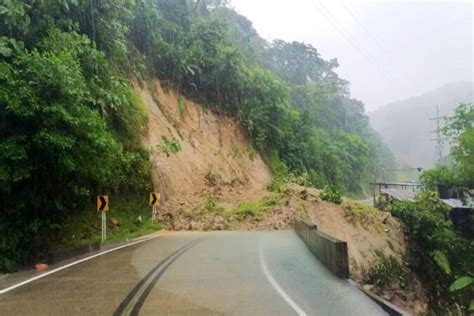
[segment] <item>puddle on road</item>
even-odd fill
[[[230,315],[230,314],[209,309],[199,305],[177,294],[155,288],[150,294],[145,302],[145,303],[140,311],[140,315],[195,315]]]
[[[135,246],[109,254],[103,255],[92,260],[81,263],[25,285],[0,296],[0,315],[77,315],[94,314],[111,315],[116,307],[139,280],[139,276],[135,267],[132,263],[135,252]]]

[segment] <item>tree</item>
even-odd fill
[[[460,104],[456,109],[454,115],[448,119],[448,124],[443,130],[445,135],[453,138],[454,144],[451,149],[451,153],[457,164],[455,168],[458,176],[462,185],[464,185],[470,188],[474,188],[474,106],[471,104]]]
[[[304,43],[277,41],[270,43],[259,36],[250,21],[227,6],[227,0],[102,0],[15,1],[5,0],[0,5],[0,190],[3,211],[0,215],[0,270],[11,269],[15,262],[24,261],[49,245],[71,212],[80,212],[98,190],[117,191],[133,194],[146,190],[150,184],[150,167],[147,153],[141,142],[141,132],[146,120],[146,110],[130,84],[131,80],[145,81],[158,76],[162,84],[174,87],[182,96],[202,103],[216,111],[239,119],[249,139],[282,177],[299,176],[307,183],[321,187],[329,184],[351,193],[361,193],[372,168],[378,158],[375,148],[378,140],[368,125],[362,103],[349,97],[348,83],[336,75],[337,59],[324,60],[313,46]],[[459,136],[463,144],[470,141]]]
[[[271,70],[279,76],[285,81],[292,85],[301,85],[313,83],[317,83],[326,85],[334,92],[345,92],[347,88],[347,82],[340,79],[333,70],[338,67],[338,63],[336,59],[328,61],[323,60],[316,49],[311,45],[298,42],[287,43],[281,40],[274,40],[264,55],[263,62],[263,66]]]

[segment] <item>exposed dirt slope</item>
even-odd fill
[[[146,105],[149,115],[148,127],[144,137],[144,144],[152,150],[153,178],[155,189],[161,193],[162,199],[161,212],[169,212],[170,216],[179,209],[186,209],[201,203],[205,197],[213,195],[230,204],[245,200],[257,198],[263,195],[266,183],[271,180],[271,173],[257,152],[246,142],[242,129],[236,121],[226,116],[216,114],[202,106],[187,100],[180,104],[180,96],[173,90],[164,90],[157,79],[152,87],[147,87],[134,86]],[[170,140],[177,139],[181,148],[180,152],[167,154],[162,150],[156,150],[156,146],[164,143],[163,136]]]
[[[271,179],[270,171],[261,158],[248,144],[238,123],[228,117],[217,114],[194,102],[183,99],[172,90],[165,91],[156,80],[152,87],[135,87],[147,107],[149,115],[148,127],[143,140],[146,146],[152,151],[153,173],[155,189],[163,195],[158,215],[162,224],[169,230],[216,230],[229,229],[250,230],[291,229],[295,215],[307,217],[317,224],[319,229],[348,243],[351,277],[361,285],[406,309],[416,313],[426,312],[426,299],[415,276],[404,276],[407,286],[395,279],[381,287],[376,284],[384,274],[393,275],[392,267],[380,269],[374,274],[374,266],[380,262],[380,258],[392,258],[400,264],[406,248],[403,231],[399,222],[388,214],[347,200],[338,205],[319,199],[319,190],[290,184],[278,194],[265,191],[265,186]],[[164,149],[164,137],[171,142],[179,143],[180,150],[176,152]]]

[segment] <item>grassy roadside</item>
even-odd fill
[[[151,218],[151,208],[147,202],[146,197],[124,197],[118,198],[111,195],[110,209],[107,213],[107,241],[111,241],[128,238],[132,238],[147,234],[161,229],[162,225],[158,223],[152,223]],[[81,245],[101,240],[101,214],[96,210],[94,204],[87,209],[70,216],[63,228],[61,233],[53,245],[53,249],[67,248]]]

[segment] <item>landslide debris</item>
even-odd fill
[[[427,299],[419,280],[408,268],[404,262],[406,244],[403,226],[387,212],[383,212],[371,207],[346,199],[339,205],[320,199],[321,190],[305,187],[295,184],[288,184],[279,192],[269,192],[259,199],[229,204],[226,199],[220,199],[218,195],[204,197],[201,202],[191,206],[185,203],[175,210],[164,210],[160,215],[160,219],[168,230],[269,230],[292,229],[294,216],[301,216],[314,222],[320,230],[348,243],[351,278],[366,289],[415,314],[424,314],[427,310]]]
[[[143,142],[151,153],[153,180],[156,191],[161,193],[161,206],[168,211],[196,206],[209,196],[216,196],[221,202],[234,203],[241,201],[257,199],[266,194],[265,186],[271,179],[271,173],[256,150],[247,142],[241,126],[232,118],[215,112],[190,100],[186,100],[172,89],[164,89],[157,79],[147,85],[141,86],[135,83],[135,89],[146,106],[148,113],[148,124],[143,137]]]
[[[260,156],[246,140],[242,129],[234,119],[214,112],[201,105],[185,99],[172,90],[163,88],[156,79],[151,85],[145,86],[134,85],[136,90],[147,107],[150,119],[142,141],[151,153],[155,190],[161,193],[158,221],[168,230],[269,230],[292,229],[294,216],[300,216],[312,220],[322,231],[348,242],[351,278],[370,291],[415,314],[427,313],[427,301],[417,277],[409,271],[403,260],[406,249],[405,237],[402,225],[388,213],[345,199],[340,205],[321,200],[321,190],[289,183],[276,192],[269,192],[266,188],[272,177],[268,168]]]

